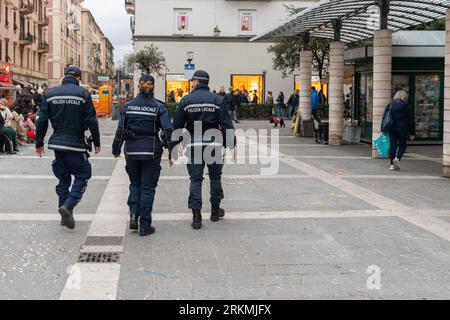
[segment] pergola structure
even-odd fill
[[[272,30],[251,40],[252,41],[265,40],[291,36],[301,36],[304,42],[303,49],[300,55],[300,112],[303,119],[311,119],[311,99],[312,55],[309,44],[310,37],[316,37],[332,39],[330,53],[329,80],[330,130],[329,145],[341,145],[343,141],[343,114],[344,110],[343,95],[344,72],[345,68],[344,59],[345,44],[363,40],[373,38],[374,55],[373,102],[373,142],[381,135],[381,122],[386,105],[391,101],[392,87],[392,32],[402,30],[440,19],[446,18],[445,96],[444,101],[444,155],[443,160],[444,176],[450,177],[450,0],[410,0],[406,1],[390,0],[323,0],[316,5],[302,11],[287,22]],[[374,158],[380,157],[374,147],[372,153]]]

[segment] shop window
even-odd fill
[[[174,102],[178,103],[185,96],[190,93],[190,82],[185,79],[183,75],[175,75],[166,75],[166,93],[165,97],[167,102]]]
[[[440,138],[441,110],[440,111],[441,89],[441,77],[438,75],[417,75],[415,81],[415,103],[416,125],[416,131],[418,139],[436,139]]]
[[[256,93],[258,104],[264,103],[264,75],[231,75],[231,84],[234,89],[237,89],[242,92],[243,91],[247,93],[249,98],[250,103],[254,99]]]
[[[323,92],[326,98],[328,95],[328,86],[329,85],[325,84],[322,85],[320,81],[312,81],[311,83],[311,87],[314,87],[319,93],[321,90],[323,85]],[[295,90],[301,90],[300,80],[300,76],[296,74],[295,79]]]

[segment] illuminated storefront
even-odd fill
[[[8,100],[8,104],[12,104],[15,100],[16,96],[16,86],[12,84],[12,74],[10,71],[10,65],[6,63],[0,62],[0,98],[4,98]]]
[[[240,92],[244,91],[248,92],[250,102],[253,101],[254,96],[256,91],[258,99],[258,103],[260,104],[264,103],[264,91],[265,93],[264,84],[265,82],[264,75],[245,75],[235,74],[231,76],[231,85],[234,89],[238,89]]]
[[[321,90],[323,85],[324,96],[328,96],[328,84],[322,83],[324,84],[321,84],[320,79],[313,79],[313,81],[311,83],[311,87],[314,87],[319,93]],[[295,90],[301,90],[300,81],[300,77],[299,75],[295,75]]]
[[[185,79],[184,75],[180,74],[167,74],[165,77],[165,102],[173,102],[173,100],[177,103],[185,96],[190,93],[190,82]],[[169,100],[173,99],[172,101]]]
[[[402,32],[393,35],[405,43],[394,40],[398,44],[393,47],[394,54],[392,68],[392,97],[401,89],[408,93],[410,106],[414,108],[416,124],[417,141],[441,143],[443,139],[444,71],[445,66],[444,55],[444,45],[445,32],[429,32],[430,37],[414,38],[414,31],[407,33]],[[355,68],[355,76],[354,119],[359,121],[362,131],[361,140],[370,142],[372,137],[373,109],[373,65],[372,60],[373,50],[372,46],[367,46],[362,55],[357,57],[354,53],[360,48],[348,50],[348,56],[352,55]],[[402,57],[403,51],[407,52],[408,57]]]

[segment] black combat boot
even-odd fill
[[[132,231],[137,231],[139,230],[138,219],[139,221],[139,216],[135,214],[133,214],[130,216],[130,220],[129,229]]]
[[[144,237],[149,236],[155,233],[156,231],[157,230],[153,227],[148,227],[150,228],[143,230],[142,228],[139,232],[140,237]]]
[[[213,222],[217,222],[222,218],[225,216],[225,210],[221,208],[219,207],[221,206],[213,206],[211,211],[211,215],[210,220]]]
[[[16,153],[13,149],[12,143],[7,138],[5,139],[5,143],[4,145],[6,154],[15,155]]]
[[[75,229],[75,223],[73,215],[73,208],[71,208],[67,205],[65,204],[59,208],[59,212],[62,218],[61,225],[61,226],[65,226],[69,229],[71,230]]]
[[[193,221],[191,225],[194,230],[196,230],[201,229],[202,225],[202,219],[201,210],[193,210]]]

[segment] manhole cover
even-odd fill
[[[107,253],[80,253],[80,255],[78,259],[78,263],[119,263],[120,261],[120,253],[109,252]]]

